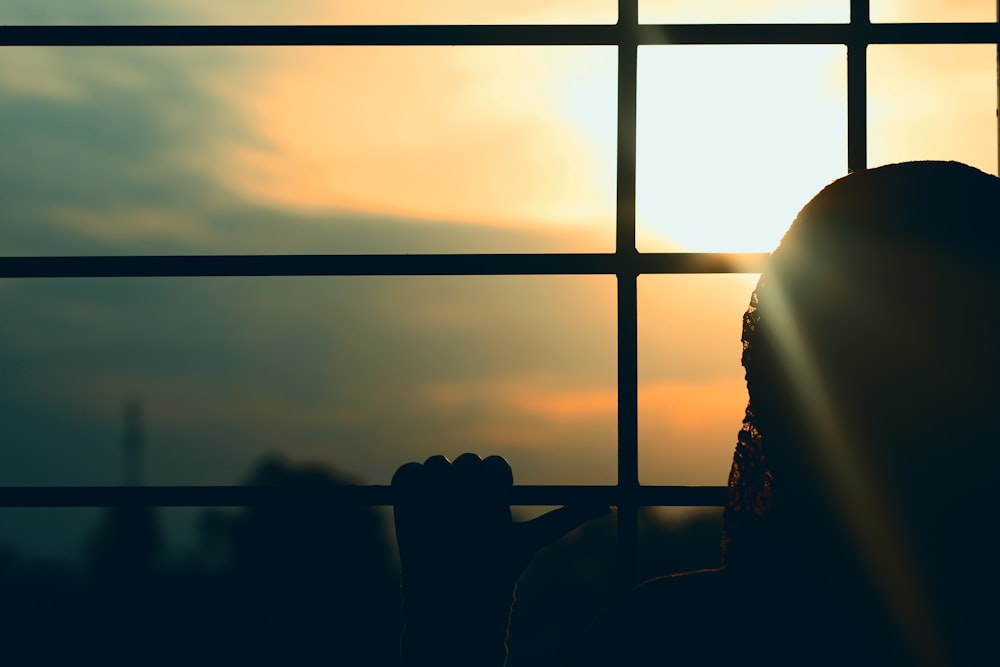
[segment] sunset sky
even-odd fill
[[[614,249],[617,52],[613,47],[4,48],[0,50],[0,245],[3,255],[290,253],[608,252]],[[436,453],[501,452],[523,483],[614,483],[616,434],[615,286],[613,277],[526,277],[50,280],[0,281],[0,484],[118,484],[123,403],[134,396],[144,404],[148,445],[144,477],[148,484],[226,484],[238,482],[262,454],[280,451],[293,460],[326,461],[371,483],[386,483],[399,463]],[[639,250],[771,251],[802,204],[846,170],[846,49],[841,46],[722,47],[650,46],[639,49],[637,231]],[[640,481],[653,484],[724,484],[745,401],[739,326],[755,276],[644,276],[639,278]],[[912,159],[955,159],[997,173],[996,48],[989,46],[874,46],[869,49],[869,165]],[[0,24],[353,23],[613,23],[617,3],[600,0],[384,0],[377,2],[6,0],[0,8]],[[846,21],[848,0],[641,1],[645,22]],[[994,1],[872,0],[872,20],[995,20]],[[84,528],[42,535],[21,512],[0,512],[0,540],[42,553],[64,550]]]

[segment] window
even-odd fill
[[[615,479],[589,485],[533,484],[516,487],[516,504],[553,506],[587,496],[618,506],[617,547],[618,586],[625,589],[636,580],[639,506],[722,506],[724,487],[649,483],[650,479],[671,481],[670,475],[648,474],[640,467],[670,453],[671,442],[655,453],[640,441],[668,437],[651,422],[661,402],[679,397],[674,388],[654,377],[644,384],[645,355],[663,327],[641,310],[644,294],[668,282],[689,296],[703,290],[734,293],[722,283],[733,274],[757,274],[766,258],[766,246],[748,251],[755,239],[725,247],[733,237],[723,227],[672,247],[655,234],[659,216],[678,229],[704,229],[718,219],[768,204],[758,200],[747,206],[698,208],[698,183],[712,165],[671,162],[658,153],[674,150],[693,161],[712,137],[685,139],[682,126],[700,113],[693,96],[710,95],[718,125],[718,153],[778,112],[734,101],[732,110],[720,110],[727,89],[750,76],[761,90],[801,88],[820,76],[844,77],[842,114],[803,104],[779,110],[804,118],[801,141],[831,134],[847,145],[816,142],[807,152],[842,151],[843,164],[826,173],[819,167],[799,185],[798,205],[818,189],[814,183],[867,165],[920,157],[952,157],[996,171],[995,79],[984,89],[982,72],[994,75],[1000,24],[977,15],[971,23],[871,23],[868,1],[823,2],[790,23],[749,23],[735,2],[731,13],[670,13],[666,3],[620,1],[615,19],[596,10],[566,19],[547,15],[504,25],[454,24],[435,14],[428,25],[265,25],[173,25],[42,25],[0,26],[0,43],[7,49],[31,48],[31,58],[45,59],[44,46],[77,49],[112,46],[140,55],[144,49],[171,48],[193,58],[278,47],[308,49],[334,45],[361,49],[386,72],[413,64],[414,51],[398,50],[458,45],[531,73],[533,52],[560,48],[559,57],[585,59],[598,69],[615,60],[616,99],[586,99],[599,117],[579,120],[597,125],[613,116],[615,153],[602,163],[615,187],[603,229],[616,231],[594,240],[490,238],[488,228],[455,230],[454,244],[430,248],[417,229],[396,226],[397,236],[364,240],[350,233],[318,247],[309,236],[276,238],[266,227],[267,205],[257,208],[258,220],[231,221],[241,231],[227,244],[191,233],[198,255],[167,240],[153,242],[128,255],[82,254],[56,238],[44,253],[23,250],[0,258],[0,277],[25,285],[32,299],[73,299],[42,278],[70,279],[77,293],[114,285],[128,291],[131,277],[155,278],[149,291],[128,298],[137,316],[156,322],[155,296],[213,289],[221,302],[248,288],[263,296],[264,316],[281,321],[283,293],[337,300],[304,282],[312,276],[336,277],[390,309],[426,289],[445,295],[432,317],[454,325],[453,339],[428,331],[418,356],[441,353],[474,323],[463,316],[462,303],[504,298],[502,284],[532,281],[521,293],[548,291],[552,303],[573,289],[601,295],[618,342],[579,327],[589,352],[564,359],[566,369],[589,363],[614,376],[614,397],[596,391],[573,399],[615,408],[595,429],[614,442]],[[276,487],[220,487],[184,481],[185,485],[136,487],[88,486],[8,486],[0,489],[3,507],[226,506],[315,502],[315,493]],[[403,191],[408,177],[427,176],[403,169],[387,175],[397,193],[428,208],[453,205],[443,216],[479,215],[484,193],[464,200],[445,191],[432,198],[433,174],[411,191]],[[950,122],[971,122],[991,140],[934,147],[933,154],[913,153],[904,133],[931,132]],[[507,202],[514,216],[578,215],[550,204],[527,179],[511,191],[494,192],[496,205]],[[244,156],[248,172],[227,175],[276,199],[287,195],[282,183],[296,164],[258,166],[253,158],[269,148]],[[580,317],[580,310],[547,312],[541,301],[524,304],[531,317],[520,324],[498,320],[488,323],[531,339],[545,338],[546,322]],[[324,492],[323,502],[390,506],[390,491],[385,485],[346,487]],[[944,52],[965,60],[980,76],[958,81],[928,66]],[[460,414],[468,386],[442,381],[431,398]],[[926,91],[948,85],[953,97],[968,88],[981,107],[957,110]],[[297,345],[290,332],[251,332],[236,325],[232,331],[201,330],[206,336],[277,336],[286,350]],[[57,81],[15,81],[40,95],[74,95]],[[733,76],[731,83],[708,92],[685,73],[696,67],[710,77]],[[274,365],[290,372],[310,373],[311,361],[291,354]],[[891,114],[907,92],[913,95],[906,112],[913,126],[901,129]],[[293,139],[305,145],[325,129],[320,116]],[[342,112],[341,122],[365,122],[364,113],[344,103],[330,106]],[[752,169],[754,145],[730,155],[740,170]],[[416,432],[433,426],[403,409],[394,414]],[[92,326],[89,315],[77,313],[47,326]],[[545,160],[562,149],[557,138],[524,160]],[[651,95],[658,77],[670,77],[676,96]],[[734,411],[720,458],[732,447],[739,413]],[[903,66],[915,71],[910,89],[891,75]],[[198,123],[180,105],[172,111],[181,127]],[[416,90],[395,103],[434,105]],[[304,105],[311,91],[276,89],[275,99],[300,95]],[[510,79],[507,85],[537,85],[536,93],[552,83]],[[814,69],[779,69],[802,59],[813,61]],[[493,397],[504,395],[502,381],[480,390]],[[386,390],[394,406],[405,405],[406,393]],[[560,341],[550,340],[539,349],[556,356]],[[878,8],[873,18],[909,20]],[[193,323],[206,314],[191,309],[182,316]],[[774,163],[786,165],[802,158],[791,152]],[[780,177],[788,180],[807,171],[796,166]],[[787,221],[794,212],[777,208],[771,215]],[[584,192],[583,178],[567,187],[567,192]],[[475,149],[504,151],[502,140]],[[204,386],[205,401],[225,388]],[[43,144],[36,154],[19,159],[45,161]],[[1,224],[29,225],[12,214]],[[515,175],[521,162],[497,166]],[[405,139],[434,142],[429,138],[413,131]],[[448,363],[477,363],[459,354]],[[654,173],[671,174],[658,188]],[[74,224],[99,225],[100,219],[80,219]],[[386,466],[404,462],[387,452]],[[497,172],[483,171],[474,178],[493,179]],[[156,221],[160,225],[184,224],[182,219]],[[459,178],[458,172],[441,175],[438,181]],[[736,286],[748,294],[750,281]],[[310,81],[323,81],[321,68]],[[389,335],[380,344],[398,343]]]

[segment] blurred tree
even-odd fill
[[[227,618],[215,627],[226,626],[234,635],[226,653],[246,664],[279,661],[286,664],[391,665],[398,661],[399,612],[398,573],[383,519],[373,507],[343,505],[294,507],[257,506],[230,513],[214,510],[205,512],[200,521],[204,562],[221,577],[227,602],[216,610]],[[245,483],[254,486],[323,487],[357,483],[346,476],[321,466],[295,466],[279,458],[268,458],[257,465]]]

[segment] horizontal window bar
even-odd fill
[[[197,46],[344,45],[614,45],[629,40],[636,27],[613,25],[362,25],[336,26],[294,25],[229,26],[0,26],[0,45],[23,46]],[[639,44],[845,44],[849,42],[887,43],[998,43],[998,23],[921,23],[875,24],[645,24],[637,27]]]
[[[272,25],[256,26],[228,25],[224,26],[13,26],[0,28],[0,44],[26,46],[147,46],[195,46],[340,45],[363,46],[410,45],[611,45],[618,42],[618,27],[613,25],[359,25],[333,26],[305,25]]]
[[[866,43],[875,44],[938,43],[946,44],[997,43],[1000,39],[1000,23],[928,23],[860,24],[731,24],[643,25],[639,26],[639,43],[646,45],[662,44],[670,45],[779,44],[789,45]]]
[[[240,276],[363,276],[386,275],[574,275],[669,273],[759,273],[768,253],[651,253],[595,254],[451,254],[429,255],[233,255],[141,256],[27,257],[0,257],[0,278],[167,277]]]
[[[388,506],[393,505],[393,490],[387,485],[366,486],[303,487],[275,486],[77,487],[0,487],[0,507],[79,507],[144,506],[157,507],[284,506],[347,505]],[[716,507],[725,505],[727,487],[657,486],[644,486],[627,489],[611,486],[547,486],[523,485],[513,487],[510,499],[511,505],[538,506],[589,503],[616,506],[620,501],[645,506],[683,506]]]

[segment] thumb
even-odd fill
[[[532,520],[514,525],[519,544],[526,551],[525,556],[529,558],[538,550],[557,540],[571,531],[594,519],[604,516],[610,513],[609,507],[600,505],[571,505],[551,511]]]

